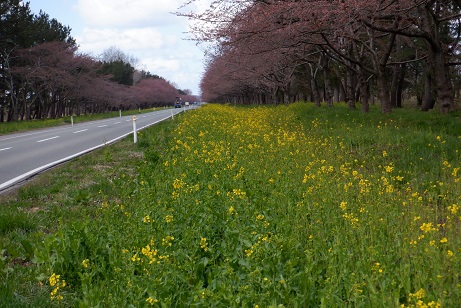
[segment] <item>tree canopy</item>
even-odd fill
[[[437,104],[444,111],[453,109],[459,93],[459,54],[461,1],[456,0],[283,0],[216,0],[205,12],[182,14],[196,21],[195,27],[190,30],[196,40],[212,44],[206,70],[200,87],[205,100],[242,102],[279,103],[302,99],[313,101],[319,104],[324,101],[330,104],[339,100],[348,102],[352,109],[358,101],[366,112],[371,100],[377,97],[383,112],[389,112],[392,108],[402,106],[402,97],[415,97],[422,110],[432,109]]]
[[[71,35],[71,29],[42,11],[36,16],[30,10],[29,3],[18,0],[0,0],[0,122],[35,119],[101,112],[117,109],[144,108],[173,104],[175,97],[180,96],[185,100],[194,101],[196,97],[186,94],[181,95],[174,85],[161,77],[149,72],[135,70],[139,59],[126,54],[115,47],[109,47],[98,59],[79,52],[75,39]]]

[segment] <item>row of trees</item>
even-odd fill
[[[201,84],[202,94],[205,100],[242,102],[279,103],[301,99],[313,101],[318,104],[324,101],[330,104],[336,101],[347,101],[352,109],[360,102],[363,110],[368,111],[370,104],[376,97],[381,105],[382,112],[390,112],[392,108],[402,106],[402,96],[415,97],[422,110],[433,109],[436,103],[444,111],[452,110],[459,95],[460,77],[459,67],[461,24],[461,0],[243,0],[216,0],[209,9],[201,13],[182,14],[198,21],[192,32],[198,41],[214,43]]]
[[[148,72],[135,70],[137,59],[127,55],[113,47],[108,49],[97,59],[79,52],[75,41],[71,35],[71,29],[63,25],[43,12],[38,15],[32,14],[28,4],[18,0],[0,0],[0,122],[36,119],[103,112],[111,110],[160,106],[173,103],[176,97],[180,96],[185,100],[195,100],[189,91],[182,91],[161,77]]]

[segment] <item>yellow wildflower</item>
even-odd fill
[[[168,247],[172,246],[172,242],[174,239],[174,237],[170,236],[166,236],[166,237],[162,239],[162,246],[170,246]]]
[[[423,232],[427,233],[431,231],[436,231],[437,229],[433,227],[433,224],[431,223],[424,223],[420,226],[420,230],[425,231]]]
[[[168,215],[165,217],[165,221],[168,223],[171,223],[173,220],[173,216],[172,215]]]
[[[51,277],[49,278],[49,282],[51,286],[55,286],[59,281],[60,277],[60,275],[57,275],[53,273]]]
[[[152,221],[149,215],[147,215],[143,218],[143,222],[145,223],[152,222]]]
[[[154,303],[158,303],[159,301],[156,299],[152,299],[154,298],[150,297],[146,299],[146,303],[147,301],[150,305],[154,305]]]
[[[425,297],[425,293],[424,289],[421,288],[421,289],[414,293],[410,293],[409,296],[415,299],[421,299]]]
[[[391,173],[394,169],[394,167],[391,163],[389,166],[385,166],[384,168],[387,173]]]
[[[200,245],[201,248],[205,251],[209,250],[208,249],[208,243],[206,238],[201,238]]]
[[[88,259],[84,259],[82,262],[82,266],[86,268],[89,266],[89,260]]]

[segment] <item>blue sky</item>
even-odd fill
[[[186,0],[29,0],[30,6],[33,13],[37,14],[42,10],[63,24],[72,28],[72,35],[77,41],[80,52],[87,53],[97,57],[105,50],[111,47],[116,47],[126,53],[139,59],[139,68],[161,76],[177,85],[180,89],[190,89],[195,94],[199,94],[199,85],[204,65],[202,47],[198,47],[195,42],[188,40],[189,21],[183,17],[178,17],[170,13],[176,11]],[[188,10],[203,10],[211,0],[201,0],[189,6]]]

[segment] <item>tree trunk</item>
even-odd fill
[[[366,113],[369,112],[369,97],[370,97],[368,84],[363,73],[360,73],[359,77],[360,91],[360,100],[362,107],[362,111]]]
[[[340,85],[339,87],[335,87],[334,89],[333,96],[333,103],[336,103],[340,101]]]
[[[313,100],[316,106],[321,106],[321,102],[317,85],[316,80],[313,78],[311,78],[310,81],[310,83],[312,95]]]
[[[422,100],[422,105],[421,110],[423,111],[427,111],[433,108],[435,104],[434,93],[434,84],[432,74],[432,70],[428,67],[426,70],[424,85],[424,92]]]
[[[321,102],[320,95],[317,83],[316,81],[317,69],[314,69],[313,64],[309,63],[310,82],[310,86],[312,95],[312,98],[316,106],[321,106]]]
[[[437,98],[437,101],[440,105],[442,111],[448,111],[453,107],[454,101],[454,94],[453,87],[450,76],[450,70],[446,60],[446,56],[441,37],[447,32],[443,29],[442,30],[440,20],[437,20],[437,14],[434,14],[434,7],[429,5],[424,5],[421,9],[420,14],[423,30],[426,34],[425,38],[427,43],[428,55],[428,62],[432,69]],[[441,9],[438,5],[435,10]]]
[[[405,73],[405,66],[403,65],[401,66],[397,66],[393,68],[392,80],[391,85],[391,106],[394,107],[401,108],[402,106],[402,92]]]
[[[330,62],[328,57],[324,54],[322,56],[322,63],[324,79],[324,87],[325,97],[324,99],[327,104],[327,106],[331,107],[333,103],[332,98],[333,97],[332,92],[332,85],[330,75]]]
[[[441,111],[445,113],[451,110],[453,106],[454,100],[454,93],[452,84],[450,76],[449,68],[445,60],[445,55],[442,49],[438,49],[434,51],[432,64],[434,72],[437,97],[437,100],[440,106]]]
[[[351,69],[347,69],[346,78],[346,90],[345,88],[346,99],[349,109],[356,109],[356,102],[354,96],[355,89],[353,77],[353,73]]]
[[[384,66],[381,66],[377,75],[377,79],[378,95],[381,106],[381,109],[382,113],[390,113],[392,110],[388,86],[388,82],[387,82],[385,73],[386,69]]]
[[[405,80],[406,70],[406,64],[402,64],[400,71],[400,78],[398,83],[397,92],[397,96],[396,107],[401,108],[403,107],[403,102],[402,104],[403,98],[403,92]]]

